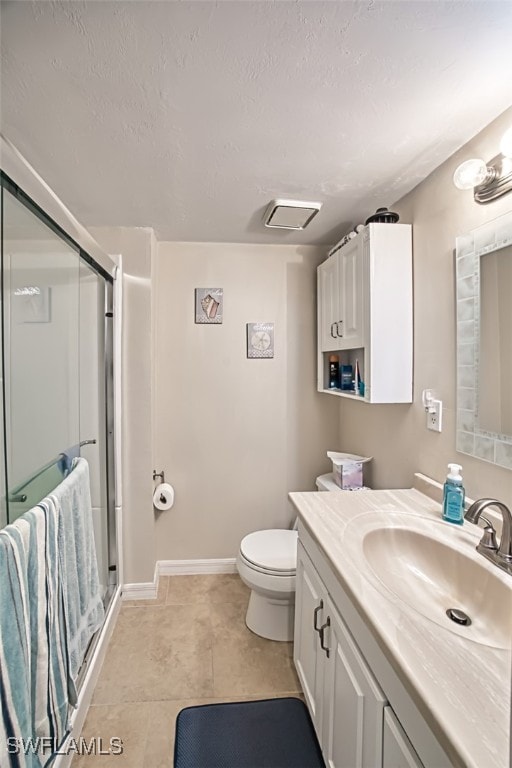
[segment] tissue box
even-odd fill
[[[342,462],[338,463],[333,460],[333,472],[335,483],[343,490],[358,488],[362,487],[363,483],[363,466],[361,462]]]
[[[334,482],[343,490],[348,490],[360,488],[364,486],[363,477],[363,465],[371,461],[371,457],[366,457],[350,454],[328,451],[327,456],[331,459]]]

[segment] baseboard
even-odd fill
[[[184,560],[160,560],[157,564],[157,570],[159,575],[188,575],[236,573],[236,562],[235,558],[225,558],[223,559],[206,559]]]
[[[158,582],[157,569],[154,582],[138,583],[130,583],[123,585],[122,601],[133,600],[156,599],[157,595]]]

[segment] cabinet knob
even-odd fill
[[[318,614],[323,608],[323,600],[320,600],[320,602],[318,606],[314,609],[314,614],[313,621],[314,629],[315,631],[320,632],[320,627],[317,626],[317,620]]]
[[[336,338],[336,336],[333,329],[334,329],[334,326],[338,324],[334,322],[332,324],[331,322],[331,327],[330,331],[331,335],[332,338]]]
[[[342,320],[341,320],[336,323],[336,327],[337,335],[339,338],[343,338],[343,334],[342,330],[340,333],[340,325],[342,328],[343,322]]]
[[[326,654],[327,658],[329,658],[329,649],[324,643],[324,637],[325,629],[329,627],[330,627],[330,617],[327,617],[326,623],[322,625],[319,631],[320,643],[322,650],[324,650]]]

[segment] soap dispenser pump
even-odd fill
[[[452,463],[448,465],[449,472],[444,485],[443,494],[443,520],[459,525],[463,525],[464,521],[464,514],[465,492],[462,482],[462,477],[460,473],[462,469],[460,465]]]

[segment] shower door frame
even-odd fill
[[[103,281],[105,302],[104,307],[104,359],[105,431],[106,506],[107,524],[108,578],[104,600],[105,612],[109,609],[117,590],[120,586],[119,551],[120,542],[117,535],[117,526],[115,500],[115,429],[114,378],[113,295],[114,277],[72,237],[29,195],[0,168],[0,180],[3,208],[3,190],[6,189],[34,215],[67,244],[77,251],[79,258],[89,266]],[[101,631],[101,627],[94,637],[86,654],[79,679],[83,679],[88,661],[93,653],[95,641]],[[7,453],[6,436],[4,435],[6,495],[8,495]],[[4,384],[2,397],[4,416],[4,431],[7,427],[6,415],[5,388]],[[3,295],[3,230],[1,234],[2,262],[2,297]],[[5,347],[2,343],[2,355]],[[2,321],[2,335],[4,326]]]

